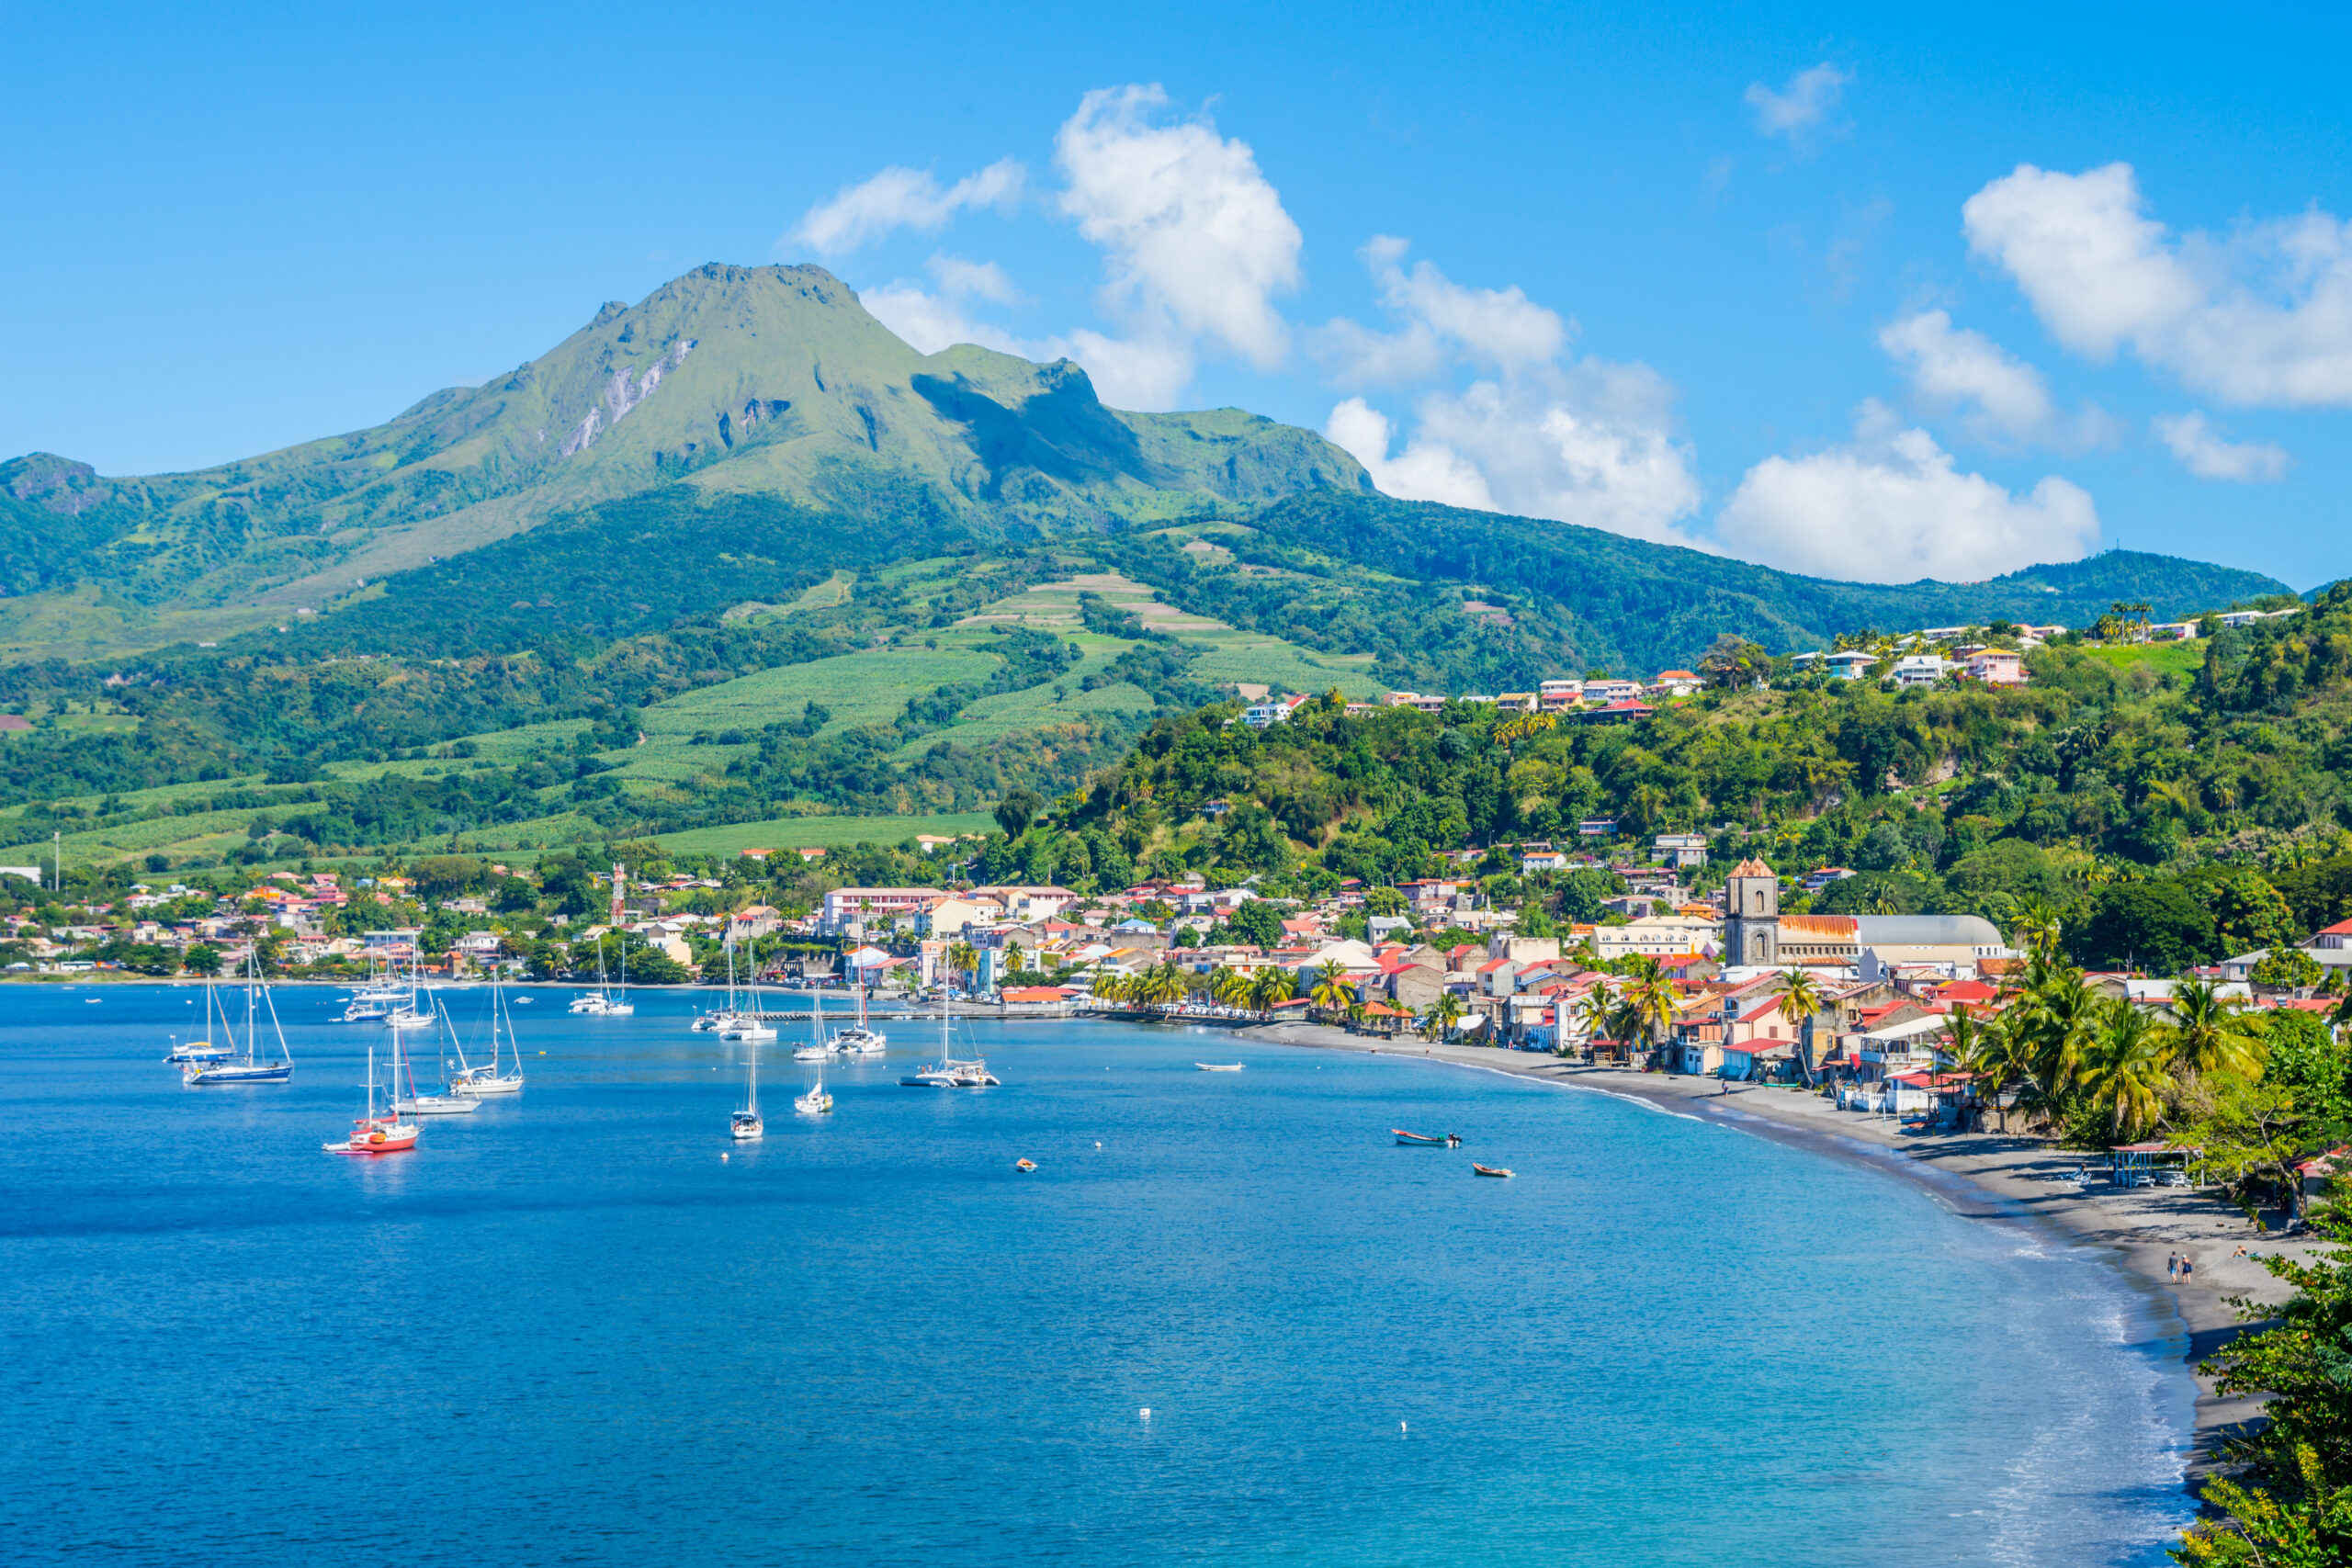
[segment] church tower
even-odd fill
[[[1731,871],[1727,883],[1724,964],[1732,965],[1771,967],[1780,964],[1779,880],[1770,866],[1755,859],[1745,859]]]

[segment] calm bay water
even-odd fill
[[[197,1009],[186,988],[0,989],[0,1538],[12,1562],[314,1563],[323,1555],[416,1564],[917,1563],[2153,1563],[2188,1512],[2177,1484],[2192,1393],[2168,1319],[2120,1276],[2029,1231],[1964,1220],[1887,1175],[1612,1098],[1424,1064],[1093,1023],[973,1027],[1004,1086],[974,1095],[898,1088],[936,1032],[896,1023],[889,1056],[828,1073],[840,1110],[820,1122],[791,1114],[793,1031],[764,1055],[765,1143],[729,1146],[740,1051],[684,1029],[696,998],[640,992],[634,1020],[571,1019],[552,991],[516,1010],[530,1081],[521,1100],[429,1122],[417,1152],[366,1161],[322,1154],[356,1109],[361,1053],[386,1031],[333,1025],[327,992],[279,993],[299,1069],[289,1086],[188,1090],[157,1059]],[[1463,1152],[1395,1147],[1389,1126],[1464,1134]],[[462,1029],[478,1023],[486,991],[446,992]],[[1472,1178],[1469,1159],[1517,1168],[1510,1182]],[[1193,1060],[1246,1060],[1242,1074],[1198,1074]]]

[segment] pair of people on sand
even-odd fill
[[[2193,1279],[2193,1261],[2187,1254],[2168,1254],[2168,1276],[2179,1281],[2186,1282]]]

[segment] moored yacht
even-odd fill
[[[519,1043],[514,1040],[512,1021],[507,1010],[503,983],[492,982],[490,1015],[492,1034],[489,1063],[477,1066],[468,1063],[461,1047],[458,1051],[460,1071],[448,1084],[449,1095],[470,1098],[518,1094],[525,1085]],[[502,1032],[507,1048],[513,1051],[514,1064],[512,1072],[502,1071]],[[454,1027],[450,1037],[455,1043]]]
[[[733,1113],[730,1122],[730,1135],[739,1142],[763,1138],[763,1124],[757,1103],[757,1044],[753,1042],[747,1053],[747,1096],[745,1107]]]
[[[223,1029],[235,1049],[213,1059],[187,1058],[183,1070],[183,1083],[191,1086],[213,1086],[288,1081],[292,1065],[267,987],[260,976],[257,954],[248,954],[245,982],[244,1039],[238,1044],[235,1030],[228,1025],[225,1008],[219,1010]],[[273,1060],[259,1054],[258,1021],[266,1011],[277,1043],[277,1057]],[[215,986],[206,985],[207,1029],[209,1034],[215,1008]]]
[[[413,1148],[421,1130],[418,1124],[403,1121],[397,1112],[379,1116],[375,1110],[374,1053],[371,1045],[368,1055],[367,1104],[364,1115],[354,1122],[353,1129],[342,1142],[322,1144],[324,1152],[345,1155],[375,1155]]]

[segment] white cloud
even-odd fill
[[[1149,335],[1123,339],[1083,329],[1047,340],[1032,358],[1072,358],[1087,371],[1100,399],[1111,407],[1134,410],[1166,410],[1175,406],[1192,378],[1194,356],[1184,344]]]
[[[2352,406],[2352,226],[2320,211],[2246,225],[2224,239],[2194,233],[2177,238],[2148,215],[2130,164],[2117,163],[2076,175],[2023,165],[1990,183],[1963,204],[1964,227],[1973,253],[2009,273],[2051,333],[2067,348],[2102,361],[2127,346],[2143,361],[2177,375],[2184,383],[2235,403],[2269,406]]]
[[[1022,298],[1007,275],[995,263],[976,263],[944,254],[932,256],[926,265],[935,286],[930,289],[904,277],[861,290],[859,298],[868,311],[903,340],[924,354],[934,354],[957,343],[969,343],[1031,358],[1057,358],[1059,354],[1044,352],[1047,345],[1023,342],[1008,329],[975,317],[969,311],[975,301],[1003,305],[1018,304]]]
[[[2033,564],[2080,558],[2097,540],[2099,525],[2091,496],[2062,477],[2046,477],[2022,497],[1981,476],[1958,472],[1953,459],[1923,430],[1904,427],[1892,412],[1873,401],[1862,405],[1852,444],[1804,457],[1771,457],[1751,468],[1718,516],[1717,539],[1730,552],[1791,570],[1850,581],[1901,582],[1929,577],[1951,581],[1976,581]]]
[[[1380,333],[1338,318],[1311,335],[1311,347],[1340,385],[1396,385],[1430,378],[1456,360],[1508,375],[1555,360],[1567,345],[1573,331],[1556,312],[1530,301],[1521,288],[1482,289],[1453,285],[1425,259],[1407,272],[1401,264],[1409,241],[1377,235],[1361,253],[1378,287],[1382,306],[1403,321],[1394,333]]]
[[[1792,140],[1821,122],[1838,103],[1845,86],[1854,79],[1852,73],[1826,62],[1793,74],[1781,91],[1776,92],[1758,82],[1747,88],[1745,101],[1755,110],[1759,134],[1786,136]]]
[[[1360,396],[1336,406],[1325,433],[1363,462],[1378,488],[1394,495],[1576,523],[1662,542],[1690,545],[1679,524],[1697,510],[1701,495],[1687,450],[1672,437],[1673,388],[1645,365],[1565,359],[1575,326],[1515,288],[1487,289],[1455,286],[1426,260],[1408,271],[1402,264],[1408,242],[1383,236],[1363,251],[1395,329],[1382,333],[1342,318],[1312,333],[1309,344],[1342,388],[1430,381],[1465,367],[1483,373],[1460,389],[1430,390],[1416,400],[1414,430],[1393,457],[1394,425]]]
[[[1954,329],[1948,312],[1939,309],[1918,312],[1889,323],[1879,334],[1880,346],[1904,368],[1922,400],[1938,409],[1961,411],[1965,423],[1982,439],[2012,444],[2043,444],[2071,450],[2085,449],[2112,438],[2114,423],[2101,411],[2088,404],[2074,416],[2062,416],[2040,371],[1972,329]]]
[[[2158,415],[2151,422],[2154,429],[2185,468],[2199,478],[2253,483],[2281,479],[2292,460],[2284,449],[2272,444],[2230,442],[2199,412],[2174,416]]]
[[[1413,442],[1393,458],[1388,455],[1394,431],[1392,422],[1360,398],[1349,398],[1333,408],[1323,434],[1361,461],[1381,492],[1401,499],[1433,502],[1487,512],[1498,509],[1484,478],[1474,465],[1449,448],[1421,439]]]
[[[1018,198],[1027,175],[1023,164],[1007,157],[944,188],[930,173],[896,166],[887,167],[864,182],[842,187],[832,198],[812,207],[778,243],[778,249],[804,245],[823,255],[851,253],[902,226],[934,232],[964,209],[986,207],[1008,208]]]
[[[1170,366],[1191,350],[1198,341],[1271,370],[1287,357],[1290,332],[1272,299],[1299,287],[1302,235],[1245,142],[1221,137],[1205,118],[1158,124],[1154,116],[1169,103],[1161,87],[1132,85],[1090,92],[1057,135],[1057,163],[1069,184],[1058,200],[1083,237],[1105,250],[1104,308],[1125,324],[1135,344],[1121,352]]]

